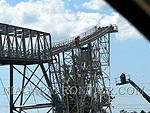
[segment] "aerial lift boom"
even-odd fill
[[[120,77],[121,81],[121,83],[116,83],[116,85],[121,85],[130,83],[136,90],[140,92],[145,99],[150,103],[150,96],[149,96],[137,85],[131,80],[130,81],[130,77],[127,81],[126,78],[125,74],[122,73]]]

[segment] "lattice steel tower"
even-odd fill
[[[59,42],[51,43],[51,35],[48,33],[15,26],[4,24],[0,24],[0,64],[5,65],[10,65],[10,113],[14,113],[12,112],[15,111],[19,113],[25,112],[28,110],[43,108],[47,108],[47,113],[51,112],[56,113],[103,113],[107,108],[107,111],[111,112],[111,102],[112,98],[109,90],[110,84],[110,33],[118,32],[117,25],[111,25],[97,29],[97,26],[95,26],[89,30],[83,33],[78,35],[81,38],[75,42],[75,37],[70,38],[66,40]],[[15,83],[13,79],[14,74],[13,70],[16,70],[22,77],[22,81],[20,81],[21,87],[22,87],[20,93],[14,99],[13,91],[13,87]],[[30,98],[32,94],[37,88],[40,92],[40,95],[46,100],[45,103],[39,102],[33,105],[27,103]],[[29,84],[35,87],[31,91],[27,96],[23,93],[25,89]],[[24,67],[22,73],[16,65],[21,65]],[[41,85],[48,89],[48,93],[39,86]],[[31,68],[30,65],[34,65]],[[35,69],[32,68],[35,66]],[[35,100],[38,98],[34,98]]]

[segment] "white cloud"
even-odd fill
[[[0,3],[1,6],[3,3],[6,3],[6,0],[1,0]]]
[[[107,11],[111,9],[111,7],[103,0],[91,0],[90,2],[86,2],[83,4],[81,4],[81,6],[87,9],[100,10]]]
[[[68,0],[69,3],[71,0]]]
[[[12,7],[8,5],[4,4],[1,5],[0,10],[0,17],[1,15],[0,21],[3,23],[13,24],[14,25],[21,26],[38,30],[40,30],[48,32],[60,32],[60,33],[68,29],[69,25],[68,26],[66,29],[65,26],[67,26],[67,22],[70,21],[74,20],[75,18],[73,12],[71,15],[69,10],[65,10],[64,2],[60,0],[42,0],[44,1],[30,2],[21,2],[16,5],[17,6]]]
[[[89,28],[95,25],[108,26],[106,25],[113,24],[117,24],[119,29],[119,31],[116,35],[117,39],[137,38],[141,38],[141,37],[137,31],[124,19],[117,13],[115,13],[115,12],[110,15],[103,14],[97,13],[91,13],[79,12],[75,13],[65,8],[64,2],[60,0],[46,0],[34,2],[21,2],[15,6],[13,7],[8,4],[3,0],[2,4],[0,6],[0,22],[5,23],[11,24],[15,25],[29,28],[37,30],[44,31],[51,33],[52,37],[52,40],[55,41],[61,40],[65,38],[70,38],[68,37],[73,36],[83,32],[87,28]]]
[[[1,22],[29,28],[42,31],[50,32],[52,35],[53,40],[62,40],[62,38],[68,38],[68,37],[76,35],[82,32],[88,27],[92,27],[92,25],[96,25],[101,16],[100,15],[99,13],[87,13],[79,12],[76,14],[67,9],[65,9],[64,2],[60,0],[42,0],[44,1],[30,2],[21,2],[15,6],[13,7],[4,5],[1,7],[0,8],[0,16],[1,16],[0,20]]]
[[[143,37],[139,31],[133,26],[127,21],[129,20],[127,20],[118,13],[113,12],[111,15],[104,15],[103,19],[100,20],[100,25],[103,26],[107,26],[109,24],[114,24],[118,25],[118,30],[119,30],[117,34],[116,32],[116,38],[119,40],[123,40],[131,38],[135,39],[139,39]]]
[[[74,8],[78,9],[80,7],[76,4],[74,4]]]

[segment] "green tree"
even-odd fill
[[[140,113],[147,113],[143,110],[142,109]]]

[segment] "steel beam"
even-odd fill
[[[24,75],[22,81],[22,92],[24,89],[25,77],[24,78],[26,71],[26,65],[24,65]],[[23,100],[23,93],[21,93],[20,104],[21,107]],[[22,109],[20,107],[19,112],[20,113],[21,113]]]
[[[13,101],[13,64],[10,64],[10,113],[13,113],[14,106]]]
[[[19,106],[14,108],[17,109],[19,109],[17,108],[24,110],[35,109],[40,108],[53,107],[55,105],[52,103],[44,103],[46,104],[41,104],[29,105],[25,105]]]
[[[25,88],[29,82],[32,82],[30,81],[36,71],[39,66],[39,64],[35,69],[33,73],[32,74],[29,79],[17,69],[14,67],[14,69],[16,69],[22,76],[28,80],[24,86]],[[15,101],[14,102],[15,104],[23,92],[24,89],[22,89],[22,90],[18,96],[17,97]]]
[[[48,76],[45,70],[43,63],[41,61],[40,66],[42,71],[45,78],[47,84],[50,89],[52,98],[54,102],[54,106],[56,107],[58,113],[62,113],[60,106],[60,104],[58,102],[57,96],[55,95],[52,85],[51,81],[49,81]]]
[[[74,55],[74,50],[72,48],[72,53],[73,67],[73,75],[75,79],[75,86],[77,89],[77,75],[75,67],[75,62],[74,58],[75,60]],[[77,109],[77,113],[79,113],[79,97],[78,99],[79,89],[77,94],[76,92],[76,103]],[[78,52],[79,52],[79,48],[78,47]],[[80,64],[82,63],[80,62],[79,62]],[[81,72],[80,74],[82,75]],[[79,54],[79,53],[78,53],[78,54]]]

